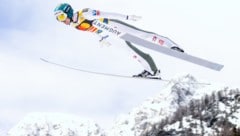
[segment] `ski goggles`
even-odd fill
[[[57,12],[56,14],[55,12],[56,19],[61,22],[64,22],[67,18],[67,14],[63,12]]]

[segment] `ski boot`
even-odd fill
[[[160,73],[160,70],[157,70],[152,74],[149,72],[145,70],[139,74],[135,75],[133,75],[133,77],[137,77],[146,78],[156,78],[161,79],[161,77],[159,77]]]
[[[178,46],[174,46],[170,48],[173,50],[177,50],[176,51],[184,53],[184,50],[178,47]]]

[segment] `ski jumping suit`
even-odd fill
[[[128,20],[129,16],[116,13],[102,12],[102,11],[86,8],[75,13],[72,19],[73,19],[71,25],[72,26],[80,30],[95,33],[102,37],[103,39],[103,35],[101,35],[102,31],[104,31],[105,30],[100,30],[92,25],[93,21],[97,19],[112,26],[119,28],[121,28],[121,30],[124,30],[129,33],[137,36],[149,41],[156,43],[161,46],[165,46],[170,48],[177,45],[172,41],[166,37],[164,37],[155,33],[142,30],[119,20]],[[137,59],[141,64],[144,68],[146,70],[152,74],[156,71],[158,70],[151,56],[150,55],[143,52],[134,46],[129,42],[125,41],[133,55],[133,58]]]

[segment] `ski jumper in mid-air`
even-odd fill
[[[90,32],[97,34],[100,38],[100,40],[98,40],[104,44],[108,45],[110,44],[107,40],[110,35],[106,35],[103,30],[97,28],[93,26],[93,21],[98,20],[102,22],[121,29],[126,31],[127,32],[135,35],[141,38],[152,42],[157,44],[161,46],[165,46],[172,49],[181,52],[185,52],[178,45],[168,38],[155,33],[142,30],[126,23],[120,20],[127,20],[136,21],[140,19],[140,17],[139,16],[131,15],[124,15],[116,13],[102,12],[104,11],[95,10],[87,8],[82,10],[80,10],[74,13],[73,9],[70,5],[66,3],[62,3],[57,6],[54,11],[56,18],[59,22],[63,22],[64,24],[73,26],[74,27],[79,30]],[[137,59],[138,62],[140,62],[144,69],[140,74],[133,75],[133,77],[156,77],[160,75],[160,71],[157,67],[155,63],[150,55],[143,52],[137,48],[132,44],[128,41],[125,41],[127,45],[132,53],[133,58]]]

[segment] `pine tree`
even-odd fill
[[[195,104],[193,100],[191,100],[189,104],[189,110],[190,116],[191,114],[194,119],[195,115]]]
[[[234,136],[240,136],[240,127],[239,127],[236,132],[236,135]]]
[[[221,101],[222,101],[223,97],[222,91],[218,91],[217,94],[218,100]]]
[[[204,103],[205,107],[209,107],[208,106],[210,102],[209,97],[210,96],[206,95],[204,97]]]
[[[197,105],[199,105],[197,107],[197,111],[199,118],[201,131],[201,135],[204,135],[204,131],[205,131],[203,124],[203,117],[202,112],[204,109],[202,105],[203,105],[203,101],[201,101],[203,100],[199,101]]]
[[[232,131],[232,136],[240,136],[240,128],[237,129],[235,126]]]

